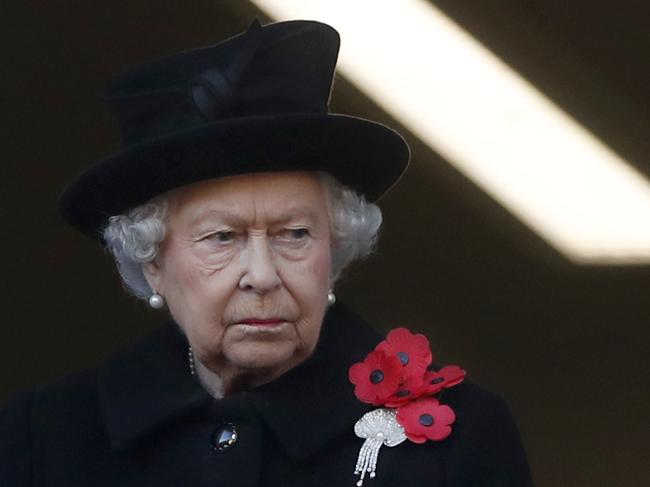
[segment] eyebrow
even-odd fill
[[[232,209],[226,208],[208,208],[198,212],[189,222],[189,227],[193,228],[207,220],[215,218],[228,224],[236,226],[244,226],[248,224],[248,221]],[[273,224],[285,223],[294,219],[301,218],[306,218],[311,221],[317,221],[319,216],[318,212],[311,208],[295,205],[288,208],[277,215],[272,215],[272,219]]]
[[[207,208],[199,211],[189,222],[189,228],[194,228],[207,220],[218,219],[229,224],[242,225],[245,223],[245,219],[232,210],[228,209],[211,208]]]
[[[302,207],[298,206],[294,206],[281,213],[273,218],[276,222],[284,222],[289,221],[293,219],[305,217],[312,221],[318,221],[318,212],[310,208]]]

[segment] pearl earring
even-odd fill
[[[330,290],[327,295],[328,304],[331,306],[335,304],[336,301],[336,297],[332,290]]]
[[[154,309],[162,309],[165,304],[164,298],[161,295],[154,291],[152,295],[149,297],[148,302],[150,307]]]

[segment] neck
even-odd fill
[[[224,383],[221,377],[203,365],[203,363],[194,356],[192,358],[195,372],[199,379],[199,380],[202,385],[210,395],[217,399],[222,399],[225,395],[225,390]],[[193,352],[189,351],[192,355]]]
[[[221,399],[231,394],[251,389],[260,385],[270,382],[287,370],[276,371],[264,370],[243,370],[236,368],[224,366],[218,368],[215,364],[205,365],[191,350],[190,352],[192,361],[194,365],[194,370],[202,385],[210,395],[217,399]]]

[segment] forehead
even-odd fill
[[[286,219],[295,216],[303,216],[318,218],[327,213],[327,200],[324,187],[316,173],[304,172],[276,172],[248,174],[225,177],[204,181],[181,188],[172,195],[171,208],[171,219],[180,219],[187,223],[213,216],[228,216],[246,220],[269,219]]]

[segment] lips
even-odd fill
[[[247,318],[249,319],[238,320],[238,323],[243,324],[257,326],[276,326],[281,324],[287,321],[281,318]]]

